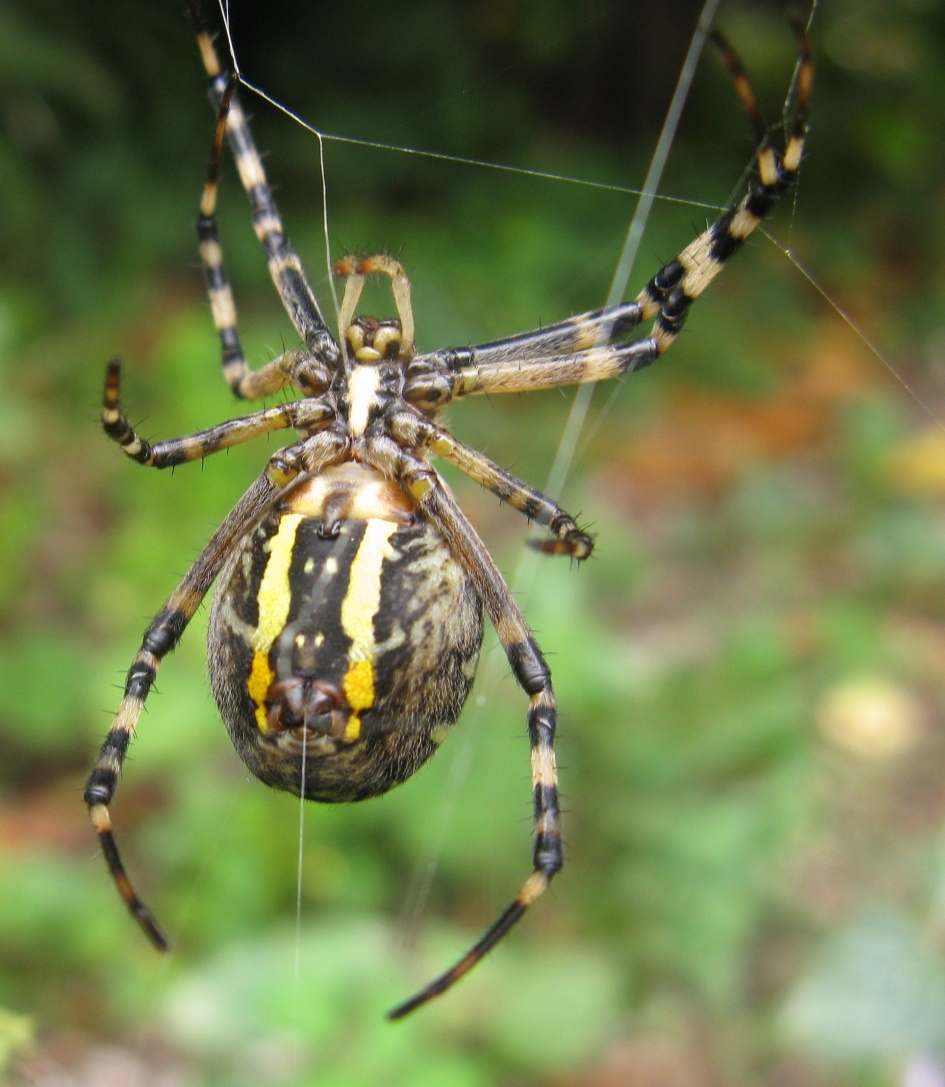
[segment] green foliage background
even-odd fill
[[[568,867],[514,936],[449,997],[397,1027],[381,1013],[461,953],[514,894],[528,868],[530,799],[523,701],[491,636],[470,708],[442,754],[404,789],[366,805],[305,811],[300,923],[296,924],[299,804],[251,782],[227,744],[205,685],[201,619],[162,670],[113,813],[130,872],[176,941],[173,956],[160,960],[125,917],[101,866],[80,791],[144,625],[274,446],[262,441],[169,474],[139,471],[103,440],[96,417],[104,360],[123,355],[128,413],[149,437],[186,433],[240,413],[223,385],[191,233],[213,125],[187,20],[177,2],[0,5],[0,550],[0,1063],[10,1084],[543,1085],[883,1085],[945,1061],[945,882],[942,606],[945,602],[942,279],[945,8],[936,0],[839,0],[821,5],[813,29],[819,71],[811,141],[796,203],[781,209],[771,229],[836,300],[828,303],[775,245],[754,242],[693,313],[688,332],[661,365],[599,396],[561,500],[598,532],[598,553],[580,572],[549,560],[516,575],[516,592],[556,671]],[[558,175],[556,179],[317,138],[261,102],[248,100],[290,233],[322,298],[328,298],[320,157],[324,153],[331,258],[351,249],[391,249],[412,273],[420,346],[483,342],[602,302],[652,146],[696,16],[695,4],[527,2],[310,5],[232,2],[233,36],[245,75],[325,133]],[[729,198],[751,146],[722,66],[704,59],[665,180],[645,241],[637,285]],[[464,404],[450,415],[457,434],[541,486],[563,431],[570,392]],[[222,206],[224,240],[250,358],[259,363],[291,342],[230,168]],[[773,118],[792,68],[782,6],[731,1],[720,12]],[[519,569],[526,530],[517,517],[460,480],[460,496],[510,577]]]

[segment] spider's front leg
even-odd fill
[[[288,383],[282,379],[289,367],[284,363],[296,353],[290,352],[254,371],[245,358],[237,327],[236,308],[224,265],[222,248],[218,236],[216,212],[224,139],[228,140],[244,189],[251,204],[255,231],[265,254],[271,277],[290,319],[308,348],[306,363],[294,383],[308,395],[317,395],[326,388],[343,361],[339,345],[326,326],[297,254],[289,242],[258,151],[237,94],[239,73],[225,74],[196,0],[188,0],[201,56],[208,79],[209,94],[217,115],[207,177],[202,193],[197,228],[199,250],[214,322],[220,340],[223,376],[237,397],[256,400],[277,392]]]
[[[471,579],[495,629],[517,681],[528,696],[527,724],[530,744],[534,821],[533,870],[512,902],[465,955],[422,990],[387,1014],[389,1019],[399,1019],[450,988],[477,964],[509,931],[548,886],[563,863],[557,790],[557,774],[553,747],[557,721],[557,709],[549,669],[497,566],[477,533],[436,473],[424,462],[405,451],[378,447],[377,467],[392,473],[415,501],[422,515],[437,527],[458,563]]]
[[[612,308],[595,310],[541,329],[477,346],[445,349],[417,356],[410,364],[405,398],[424,411],[439,411],[451,401],[467,395],[524,392],[570,384],[597,382],[644,370],[664,354],[678,337],[689,311],[729,261],[791,189],[802,163],[813,84],[813,64],[807,34],[797,25],[798,63],[792,103],[785,111],[792,115],[782,150],[775,147],[761,119],[753,90],[733,49],[715,36],[758,139],[755,159],[757,174],[741,199],[724,210],[712,224],[655,274],[634,300]],[[649,335],[623,340],[646,321],[654,321]]]

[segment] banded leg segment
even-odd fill
[[[177,644],[226,559],[244,536],[251,531],[297,477],[302,467],[293,449],[281,451],[273,457],[266,471],[243,496],[211,539],[192,567],[144,632],[142,643],[128,672],[122,701],[87,780],[84,797],[110,873],[124,902],[156,948],[166,950],[169,943],[150,911],[138,896],[126,873],[113,835],[109,806],[114,797],[125,758],[147,698],[153,686],[161,661]]]
[[[579,527],[574,518],[544,494],[515,477],[479,451],[465,445],[446,430],[423,416],[404,412],[391,419],[391,435],[399,444],[408,448],[427,448],[453,465],[482,487],[486,488],[500,499],[552,533],[556,539],[544,541],[531,541],[532,546],[545,553],[566,555],[581,561],[590,555],[594,545],[593,538]]]
[[[120,446],[125,454],[142,465],[160,468],[170,467],[206,456],[273,431],[289,428],[298,429],[310,434],[316,432],[335,418],[336,410],[330,402],[313,398],[292,402],[223,423],[192,435],[151,443],[139,435],[127,420],[120,403],[120,364],[116,359],[108,365],[103,399],[102,422],[106,435]]]
[[[474,347],[452,348],[421,355],[409,362],[404,398],[426,411],[437,411],[452,399],[477,392],[527,391],[562,384],[603,380],[645,366],[657,356],[647,357],[647,348],[638,348],[635,343],[618,348],[607,346],[632,332],[642,320],[642,308],[636,301],[605,309],[589,311],[552,325]]]
[[[405,400],[429,411],[429,397],[431,388],[440,399],[436,408],[451,400],[478,393],[496,393],[527,392],[573,384],[592,383],[608,380],[643,369],[652,364],[659,355],[658,346],[652,336],[622,344],[594,347],[573,354],[540,356],[525,360],[517,359],[487,364],[476,363],[451,373],[412,377],[404,392]],[[445,395],[439,389],[445,386]]]
[[[775,150],[761,120],[755,93],[735,52],[719,35],[715,37],[759,141],[756,157],[758,176],[751,184],[747,193],[739,202],[723,212],[712,225],[658,272],[637,297],[646,320],[655,317],[653,332],[660,355],[670,347],[684,324],[688,310],[794,183],[802,160],[807,130],[807,121],[813,86],[813,66],[808,38],[803,28],[799,24],[795,28],[798,39],[798,64],[793,119],[783,152]]]
[[[545,363],[555,358],[568,357],[620,340],[636,329],[643,319],[643,311],[638,302],[629,302],[607,309],[602,308],[586,312],[548,326],[472,347],[445,349],[420,356],[412,362],[409,374],[419,373],[431,366],[449,372],[494,369],[534,362]]]
[[[473,581],[498,636],[517,681],[529,697],[527,721],[531,755],[534,823],[533,869],[518,893],[489,929],[462,958],[423,989],[388,1013],[389,1019],[399,1019],[449,989],[503,939],[531,905],[541,896],[563,864],[554,751],[557,711],[549,668],[488,550],[439,477],[424,463],[404,452],[400,463],[399,480],[417,502],[422,513],[440,530],[455,557]]]
[[[607,310],[596,310],[542,329],[476,347],[450,349],[419,356],[409,366],[405,398],[425,410],[437,410],[453,399],[474,393],[522,392],[568,384],[605,380],[645,368],[669,348],[681,329],[691,304],[705,291],[722,268],[792,186],[802,161],[813,82],[813,68],[807,36],[798,26],[798,67],[793,117],[783,152],[776,151],[761,122],[755,95],[741,65],[731,48],[721,42],[722,53],[759,140],[756,158],[758,176],[742,199],[724,211],[715,222],[654,276],[633,301]],[[651,336],[634,341],[613,343],[630,334],[642,321],[654,320]]]
[[[608,309],[601,308],[583,313],[545,327],[467,349],[480,364],[504,361],[508,359],[527,359],[569,354],[623,339],[638,326],[643,319],[642,309],[637,301],[617,305]]]
[[[308,365],[314,375],[313,384],[326,389],[334,372],[343,362],[339,345],[326,326],[316,300],[305,277],[300,259],[285,235],[279,211],[268,184],[262,162],[237,95],[238,76],[225,77],[196,0],[188,0],[209,85],[211,99],[217,110],[217,120],[207,179],[203,191],[197,228],[199,248],[214,320],[221,344],[224,377],[237,396],[252,399],[277,391],[282,385],[272,386],[248,367],[236,327],[236,309],[225,270],[216,221],[216,207],[224,137],[228,138],[241,180],[252,207],[255,231],[265,253],[272,279],[288,315],[309,350]],[[279,371],[265,368],[266,378],[277,379]]]

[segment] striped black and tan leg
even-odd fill
[[[757,176],[742,199],[724,211],[708,229],[658,271],[633,302],[607,310],[597,310],[544,329],[476,347],[449,349],[420,356],[412,362],[405,397],[422,408],[441,407],[452,399],[476,393],[522,392],[568,384],[604,380],[645,368],[669,348],[683,326],[688,310],[793,184],[802,161],[813,81],[809,42],[803,28],[797,27],[799,47],[792,121],[783,152],[776,151],[761,121],[754,92],[734,51],[719,38],[718,42],[759,141],[756,156]],[[655,321],[651,336],[622,344],[611,344],[647,320]]]
[[[637,302],[627,302],[607,309],[601,308],[583,313],[546,327],[470,348],[478,364],[491,364],[497,362],[572,354],[594,347],[621,340],[635,329],[643,319],[642,309]]]
[[[468,383],[468,373],[481,374],[486,381],[489,375],[518,370],[524,366],[539,373],[557,364],[565,375],[565,383],[580,379],[566,376],[577,364],[568,361],[589,350],[601,348],[630,334],[643,321],[643,311],[638,302],[629,302],[607,309],[596,309],[548,326],[472,347],[445,349],[421,355],[412,362],[409,374],[411,391],[408,397],[412,402],[423,403],[427,398],[425,394],[418,395],[424,376],[429,372],[456,376],[448,398],[481,390]],[[527,388],[545,386],[534,384],[536,377]],[[503,380],[515,380],[506,374]]]
[[[160,611],[149,624],[126,679],[122,701],[87,780],[84,797],[108,867],[123,901],[155,946],[162,951],[168,947],[167,939],[129,880],[114,839],[109,806],[114,797],[125,758],[147,698],[153,686],[161,661],[176,645],[229,555],[305,470],[316,471],[341,458],[338,441],[326,433],[306,441],[304,459],[299,446],[289,447],[272,457],[266,471],[240,499]]]
[[[201,199],[197,229],[199,246],[214,322],[220,339],[224,377],[237,396],[254,400],[278,391],[288,383],[283,377],[288,368],[283,355],[256,371],[251,370],[244,356],[237,329],[235,305],[225,269],[215,218],[224,136],[228,139],[242,183],[252,206],[254,228],[265,253],[271,276],[285,308],[307,348],[305,378],[299,387],[310,396],[326,390],[333,374],[343,361],[337,341],[328,329],[302,269],[301,260],[285,236],[280,214],[270,189],[261,160],[236,92],[238,76],[225,77],[213,44],[196,3],[190,0],[190,8],[217,118],[207,178]]]
[[[553,534],[555,539],[529,542],[531,546],[544,553],[566,555],[579,561],[587,558],[593,550],[594,538],[580,528],[573,517],[541,492],[525,483],[506,471],[481,452],[462,443],[446,430],[420,414],[403,412],[390,419],[391,433],[399,445],[414,449],[428,449],[452,464],[479,485],[487,489],[504,502]]]
[[[451,400],[477,393],[498,393],[527,392],[573,384],[604,381],[643,369],[653,363],[659,355],[658,346],[653,336],[623,344],[594,347],[570,355],[552,355],[484,364],[478,362],[450,371],[432,369],[428,372],[422,368],[425,359],[417,360],[420,365],[411,369],[403,397],[424,410],[439,409]]]
[[[530,743],[534,825],[533,868],[517,895],[488,930],[461,959],[423,989],[388,1013],[389,1019],[399,1019],[449,989],[497,945],[549,885],[563,863],[554,750],[557,710],[549,669],[497,566],[474,528],[431,467],[403,450],[396,468],[398,481],[412,495],[423,515],[436,525],[456,559],[471,578],[506,654],[516,680],[528,696],[527,724]]]
[[[807,120],[813,85],[813,70],[809,41],[803,28],[797,24],[798,62],[793,119],[783,152],[775,150],[761,120],[754,92],[734,51],[719,35],[715,37],[759,141],[756,157],[757,177],[742,200],[722,213],[711,226],[657,273],[636,299],[643,309],[644,319],[655,318],[653,333],[660,355],[669,348],[683,326],[688,310],[794,183],[802,160],[807,129]]]
[[[140,464],[158,468],[170,467],[204,457],[273,431],[294,428],[310,434],[316,432],[335,418],[336,410],[330,402],[312,397],[288,403],[220,424],[192,435],[151,443],[139,435],[131,425],[121,408],[120,363],[116,359],[108,365],[103,397],[102,424],[106,435],[120,446],[125,454]]]

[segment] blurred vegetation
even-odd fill
[[[633,1087],[845,1087],[945,1081],[945,803],[943,314],[945,6],[935,0],[838,0],[819,8],[813,31],[819,68],[812,136],[797,198],[770,227],[832,297],[829,302],[775,245],[753,242],[694,311],[687,333],[659,367],[600,393],[561,501],[598,532],[598,554],[579,572],[548,560],[515,577],[516,592],[556,671],[568,866],[513,937],[445,1000],[395,1027],[381,1013],[462,952],[512,896],[528,868],[530,824],[524,703],[490,634],[474,696],[454,737],[415,781],[378,802],[305,811],[300,928],[295,925],[300,806],[251,782],[226,742],[205,684],[201,619],[162,670],[113,813],[130,871],[176,941],[173,956],[159,959],[127,919],[106,876],[80,801],[82,784],[145,623],[275,445],[261,441],[170,474],[139,471],[102,439],[96,413],[104,360],[125,356],[128,412],[148,436],[182,434],[241,413],[223,385],[191,233],[213,125],[188,22],[179,3],[0,4],[0,350],[5,384],[0,406],[0,851],[0,1065],[12,1084],[311,1085]],[[324,133],[558,175],[558,180],[316,137],[260,101],[249,102],[290,232],[323,299],[328,289],[319,158],[324,152],[330,253],[389,247],[409,266],[421,347],[483,341],[596,305],[604,299],[639,185],[698,10],[694,4],[489,0],[477,4],[233,3],[233,36],[244,74]],[[661,190],[683,202],[657,202],[634,283],[689,240],[708,212],[728,199],[750,150],[747,128],[721,65],[704,58]],[[541,486],[562,434],[570,392],[464,404],[450,415],[458,434]],[[292,340],[250,230],[243,197],[228,168],[222,210],[224,240],[250,358],[260,362]],[[783,6],[729,0],[718,20],[741,51],[772,119],[792,70]],[[518,569],[526,530],[518,517],[460,481],[460,497],[510,576]]]

